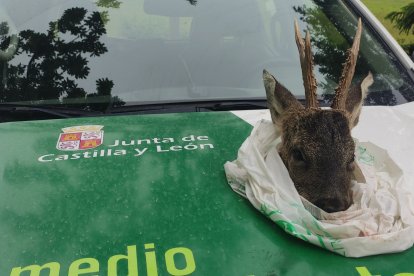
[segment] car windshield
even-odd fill
[[[341,64],[346,60],[346,51],[352,43],[357,23],[357,17],[342,1],[306,0],[61,0],[0,0],[0,102],[30,105],[50,105],[79,106],[99,109],[147,103],[192,102],[211,100],[265,99],[265,94],[262,82],[262,70],[266,69],[299,98],[305,97],[299,59],[294,37],[294,19],[298,20],[302,35],[308,29],[311,35],[318,91],[321,100],[329,101],[341,75]],[[377,35],[365,23],[354,81],[361,80],[369,71],[373,73],[375,81],[371,87],[367,100],[367,104],[392,105],[414,100],[413,82],[398,62],[396,58],[380,41]]]

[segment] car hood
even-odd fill
[[[27,271],[35,272],[49,269],[57,275],[93,272],[103,275],[147,275],[239,275],[357,275],[360,267],[386,275],[409,271],[414,254],[412,249],[401,254],[380,256],[357,260],[346,259],[289,236],[251,206],[249,202],[233,192],[227,183],[223,167],[224,162],[236,159],[238,148],[250,133],[253,123],[261,118],[268,118],[268,111],[248,111],[244,112],[223,112],[120,116],[5,123],[0,125],[0,218],[0,274],[20,275]],[[358,135],[363,137],[365,132],[361,130]],[[375,111],[366,114],[384,114]]]

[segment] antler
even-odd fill
[[[362,25],[361,18],[359,18],[357,31],[355,35],[352,47],[347,51],[348,54],[347,59],[344,65],[342,73],[338,86],[335,90],[335,97],[331,106],[331,108],[336,109],[345,110],[346,96],[348,92],[352,79],[354,75],[356,63],[358,55],[362,30]]]
[[[296,42],[299,52],[300,60],[305,91],[306,103],[306,108],[319,108],[319,104],[318,104],[316,91],[317,87],[316,81],[315,77],[313,73],[313,58],[311,50],[310,39],[309,31],[307,32],[305,37],[305,41],[304,43],[299,30],[297,21],[295,19],[295,36]]]

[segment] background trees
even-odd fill
[[[412,11],[414,3],[413,0],[392,0],[394,1],[386,0],[362,0],[362,1],[382,23],[407,53],[410,54],[414,51],[414,36],[412,32],[408,31],[409,32],[403,31],[397,26],[397,18],[401,17],[403,22],[414,20],[414,15]],[[396,17],[392,21],[391,17]],[[402,26],[407,26],[404,22]],[[411,16],[409,12],[409,11],[411,11]]]
[[[118,97],[111,97],[111,93],[114,83],[107,78],[96,79],[96,91],[87,91],[78,85],[77,80],[87,78],[90,70],[88,66],[89,59],[101,56],[108,51],[105,45],[99,40],[106,32],[104,22],[99,11],[89,12],[85,8],[75,7],[65,10],[58,20],[50,22],[48,30],[43,33],[28,29],[20,32],[17,36],[10,35],[7,22],[0,22],[0,75],[2,79],[0,86],[0,102],[55,100],[51,102],[64,104],[75,98],[78,104],[84,104],[94,97],[103,97],[106,103],[113,102],[119,105],[123,103]],[[11,63],[11,58],[20,61]],[[12,41],[15,36],[19,40]]]
[[[414,2],[402,7],[399,11],[394,11],[388,14],[385,18],[390,20],[399,31],[408,35],[410,35],[410,34],[414,36]],[[414,43],[409,44],[404,47],[407,51],[413,55],[412,57],[414,60]]]

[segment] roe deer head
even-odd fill
[[[356,85],[350,88],[355,69],[358,54],[362,28],[361,20],[359,18],[357,31],[352,46],[348,51],[347,57],[338,86],[335,90],[335,97],[330,109],[320,109],[316,94],[316,80],[313,73],[313,59],[308,31],[304,42],[301,36],[296,21],[295,24],[296,43],[298,47],[305,91],[306,103],[306,108],[294,97],[292,93],[281,84],[270,74],[264,70],[263,79],[272,120],[281,133],[281,142],[278,147],[279,153],[299,194],[306,199],[327,212],[334,212],[346,210],[352,203],[351,180],[354,168],[354,157],[355,145],[351,135],[351,130],[357,123],[368,87],[374,82],[371,73]]]

